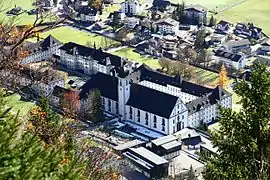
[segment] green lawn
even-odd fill
[[[106,42],[108,47],[109,45],[114,44],[119,44],[119,42],[115,41],[105,37],[99,35],[88,33],[75,29],[68,27],[58,27],[58,28],[45,32],[41,34],[41,37],[45,38],[50,34],[62,42],[65,43],[72,41],[82,45],[86,45],[89,42],[92,47],[93,47],[95,41],[95,43],[97,48],[100,47],[104,48],[105,46],[106,48]]]
[[[16,4],[17,8],[19,6],[23,8],[23,10],[28,10],[26,11],[33,9],[33,8],[32,4],[33,0],[0,0],[1,8],[0,16],[0,20],[3,20],[8,21],[8,16],[6,16],[6,12],[11,9],[15,7]],[[16,24],[32,24],[35,19],[35,15],[29,15],[26,13],[22,13],[24,14],[19,15],[17,21],[16,19]],[[13,17],[12,15],[11,17]]]
[[[239,22],[252,22],[256,25],[262,28],[263,28],[263,32],[264,32],[269,35],[270,35],[270,0],[247,0],[247,1],[241,4],[230,9],[225,11],[217,16],[218,19],[224,19],[234,23]]]
[[[205,7],[209,10],[215,10],[216,8],[219,9],[224,7],[231,3],[233,3],[237,1],[240,1],[238,0],[184,0],[184,1],[186,5],[191,4],[199,4]],[[171,0],[169,1],[173,3],[177,3],[181,4],[182,2],[182,0]]]
[[[17,113],[19,110],[19,115],[22,116],[26,115],[30,109],[32,109],[35,105],[35,104],[31,102],[23,101],[21,100],[21,96],[18,94],[15,94],[5,97],[6,102],[7,102],[6,104],[7,106],[12,108],[12,112]]]

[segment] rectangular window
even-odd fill
[[[154,128],[157,128],[156,123],[154,123]]]
[[[146,120],[145,123],[145,125],[148,125],[148,120]]]
[[[165,126],[162,126],[162,131],[165,131]]]
[[[162,118],[162,123],[163,127],[165,124],[165,120],[166,119]]]

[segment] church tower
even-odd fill
[[[125,76],[127,77],[118,77],[118,102],[119,114],[123,116],[122,117],[121,120],[125,120],[126,118],[126,108],[125,106],[129,98],[130,94],[130,83],[129,76]]]

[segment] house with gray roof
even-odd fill
[[[251,42],[247,39],[241,39],[243,40],[230,41],[222,44],[221,50],[224,50],[228,52],[237,53],[241,53],[239,52],[246,54],[246,55],[250,55],[251,53]]]

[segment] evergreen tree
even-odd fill
[[[203,49],[205,44],[206,31],[204,30],[199,30],[196,35],[196,38],[194,43],[195,49],[199,51]]]
[[[179,8],[178,13],[178,18],[181,22],[185,20],[185,13],[184,15],[185,7],[185,3],[183,0],[182,3]]]
[[[87,111],[86,113],[89,119],[93,122],[100,122],[105,120],[104,117],[102,109],[101,98],[101,94],[99,90],[95,89],[94,90],[90,92],[88,100],[88,106]]]
[[[197,180],[195,173],[193,169],[192,165],[191,165],[189,170],[187,174],[187,180]]]
[[[216,20],[212,14],[211,17],[209,21],[209,26],[211,27],[216,25]]]
[[[250,83],[246,82],[242,80],[236,84],[235,91],[241,98],[240,102],[242,105],[240,112],[234,112],[230,109],[221,108],[221,116],[219,120],[220,128],[217,133],[212,133],[213,136],[212,141],[214,147],[217,147],[219,152],[217,156],[213,157],[203,157],[207,164],[204,171],[204,179],[207,180],[254,180],[270,180],[270,128],[269,124],[270,120],[270,73],[264,65],[259,64],[255,66],[252,74]]]
[[[0,154],[0,169],[1,179],[12,179],[16,180],[27,179],[46,179],[50,180],[73,179],[82,179],[86,165],[82,160],[80,156],[75,156],[73,149],[69,148],[65,150],[65,146],[45,146],[43,142],[39,140],[38,136],[25,129],[26,128],[30,128],[18,121],[18,117],[10,114],[10,109],[6,109],[2,91],[0,91],[0,145],[1,149]]]
[[[226,87],[228,83],[228,80],[227,71],[224,65],[225,64],[222,64],[221,69],[219,73],[219,85],[222,87]]]

